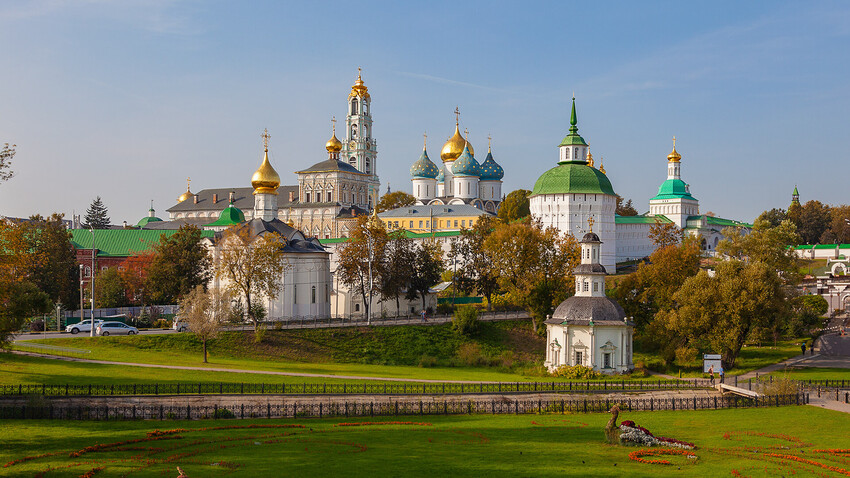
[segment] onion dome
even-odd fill
[[[264,141],[264,158],[262,164],[253,174],[251,183],[254,190],[254,194],[277,194],[277,190],[281,183],[280,177],[268,160],[268,140],[269,136],[266,129],[263,135]]]
[[[356,81],[352,88],[349,98],[356,96],[366,98],[370,98],[368,90],[363,81],[361,75],[361,69],[362,68],[358,67],[358,76]]]
[[[443,184],[445,181],[445,177],[444,170],[441,168],[436,178],[438,184]]]
[[[441,171],[436,166],[430,159],[427,154],[427,150],[424,148],[418,160],[411,165],[410,173],[413,178],[430,179],[435,179]]]
[[[603,174],[607,174],[603,164],[604,160],[604,158],[600,157],[600,166],[599,171],[603,173]]]
[[[177,198],[178,203],[186,200],[192,197],[194,195],[193,194],[190,190],[190,182],[191,182],[190,178],[187,178],[187,187],[186,192],[185,192]]]
[[[674,135],[673,140],[673,149],[671,153],[667,155],[668,162],[680,162],[681,158],[681,156],[676,150],[675,146],[675,142],[676,140]]]
[[[596,167],[594,165],[594,160],[589,150],[586,157],[586,159],[588,166],[592,167]]]
[[[461,155],[452,163],[451,170],[454,176],[480,176],[481,172],[481,166],[474,157],[469,147],[464,147]]]
[[[504,169],[497,163],[496,163],[492,156],[491,150],[488,146],[488,153],[484,161],[480,167],[481,171],[480,180],[484,181],[493,180],[501,180],[504,176]]]
[[[333,123],[333,131],[332,138],[327,141],[325,146],[327,151],[331,153],[335,153],[341,151],[342,147],[342,143],[335,135],[335,117]]]
[[[569,133],[558,146],[569,146],[574,145],[587,146],[587,144],[583,138],[578,134],[576,109],[575,106],[575,97],[572,98],[572,107]]]
[[[459,123],[456,121],[456,129],[453,136],[443,145],[440,156],[444,162],[451,162],[456,160],[463,152],[465,147],[468,147],[470,154],[474,156],[474,147],[459,133]]]

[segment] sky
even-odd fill
[[[262,158],[262,131],[270,130],[270,159],[285,184],[297,184],[295,172],[328,158],[324,146],[331,133],[331,118],[345,116],[347,97],[359,68],[372,97],[373,135],[378,145],[377,169],[383,189],[411,191],[409,169],[421,152],[423,132],[428,134],[430,158],[439,162],[439,149],[454,131],[455,106],[482,162],[489,134],[494,157],[505,169],[503,192],[532,188],[536,179],[558,161],[557,145],[568,132],[571,97],[576,96],[579,130],[598,164],[601,157],[615,191],[644,211],[666,177],[666,160],[674,134],[682,157],[682,176],[700,202],[700,211],[751,222],[762,210],[788,206],[795,184],[804,202],[813,198],[832,205],[849,203],[850,163],[845,156],[850,98],[850,2],[677,2],[485,2],[183,1],[155,0],[23,1],[0,2],[0,53],[5,71],[0,77],[0,142],[17,144],[13,179],[0,184],[0,215],[19,217],[56,212],[82,214],[97,195],[103,199],[113,223],[138,222],[152,204],[163,219],[191,178],[191,189],[247,187]]]

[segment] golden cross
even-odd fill
[[[675,149],[676,142],[676,138],[674,135],[672,139],[673,143],[673,148]]]
[[[593,225],[595,222],[593,218],[594,217],[589,217],[587,221],[590,229],[590,233],[594,232],[592,230]]]
[[[358,66],[358,80],[361,76],[361,73],[362,71],[361,67]]]
[[[334,136],[335,134],[335,127],[336,121],[335,116],[332,117],[333,130]]]
[[[490,134],[488,132],[488,150],[489,150],[491,146],[491,142],[492,138]]]
[[[459,125],[459,116],[460,112],[459,111],[459,107],[456,106],[456,108],[454,112],[456,116],[456,125]]]
[[[261,136],[263,139],[264,147],[265,151],[268,151],[268,144],[270,136],[266,128]]]
[[[464,132],[467,140],[468,140],[469,132],[468,133],[468,128],[465,128]]]
[[[187,177],[187,191],[191,190],[190,189],[190,184],[191,180],[190,177]]]
[[[423,133],[424,143],[424,148],[427,148],[427,133]]]

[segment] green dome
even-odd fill
[[[154,216],[146,216],[139,221],[136,226],[140,228],[144,228],[148,223],[155,222],[162,222],[162,219],[159,218]]]
[[[471,153],[467,145],[460,156],[452,163],[452,173],[456,176],[480,176],[481,171],[480,169],[480,165]]]
[[[504,170],[493,158],[491,152],[488,151],[487,157],[481,165],[481,171],[480,180],[484,181],[501,180],[504,176]]]
[[[668,179],[659,187],[658,194],[650,200],[663,199],[669,199],[684,198],[693,200],[697,200],[690,194],[688,185],[680,179]]]
[[[536,182],[532,191],[531,196],[547,194],[572,194],[570,193],[616,195],[609,180],[605,174],[589,166],[583,161],[561,161],[559,165],[543,173]]]
[[[435,164],[429,158],[425,149],[423,149],[422,153],[417,161],[413,163],[410,173],[413,178],[433,179],[437,177],[439,171]]]
[[[212,227],[227,226],[227,227],[244,222],[245,222],[245,217],[243,212],[232,204],[224,209],[217,220],[211,223],[206,225],[206,227]]]

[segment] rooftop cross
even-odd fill
[[[676,138],[674,135],[672,139],[673,143],[673,148],[675,149],[676,142]]]
[[[187,177],[187,191],[191,190],[190,189],[190,184],[191,180],[190,177]]]
[[[590,229],[590,233],[594,232],[592,230],[593,225],[595,222],[593,218],[594,217],[589,217],[587,221]]]
[[[336,120],[334,115],[332,118],[333,132],[335,136],[335,128]]]
[[[456,108],[454,112],[456,116],[456,125],[459,125],[459,116],[460,112],[459,111],[459,107],[456,106]]]
[[[423,147],[424,149],[427,148],[427,133],[423,133],[424,144]]]
[[[261,136],[263,139],[264,149],[267,153],[268,149],[268,144],[270,136],[266,128]]]

